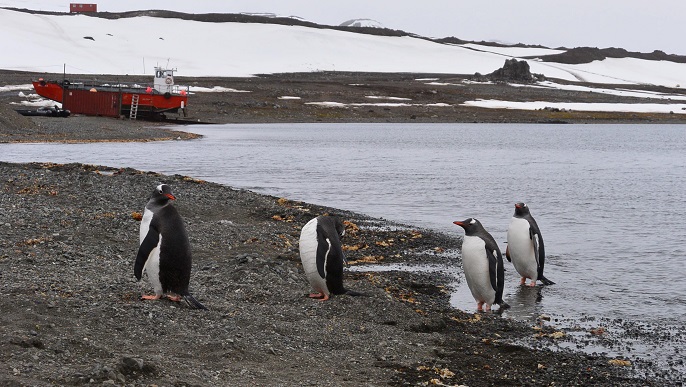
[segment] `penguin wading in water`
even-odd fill
[[[485,310],[490,311],[492,305],[498,304],[501,309],[509,308],[508,304],[503,301],[504,277],[504,271],[502,255],[496,242],[477,219],[469,218],[465,220],[452,222],[465,230],[465,235],[462,246],[462,264],[468,287],[476,301],[478,311],[482,311],[485,303]]]
[[[188,289],[192,265],[191,246],[181,217],[171,202],[176,199],[168,185],[162,184],[156,187],[145,207],[140,229],[140,245],[134,266],[134,273],[137,280],[141,279],[143,269],[147,274],[148,278],[154,289],[155,294],[141,296],[145,300],[154,300],[159,299],[166,294],[168,299],[179,302],[182,298],[190,307],[198,309],[207,309],[192,296]]]
[[[551,285],[555,283],[547,279],[543,274],[545,261],[545,252],[543,239],[537,223],[531,215],[528,206],[524,203],[520,202],[515,204],[515,212],[510,222],[507,232],[507,241],[506,256],[509,262],[511,261],[515,269],[521,276],[521,285],[525,284],[527,278],[531,280],[530,286],[535,286],[538,279],[545,285]]]
[[[310,220],[302,229],[299,244],[299,250],[304,271],[311,286],[316,291],[308,296],[323,301],[328,300],[331,295],[347,294],[353,296],[364,295],[357,292],[345,289],[343,285],[343,266],[346,262],[340,238],[345,234],[345,227],[338,217],[322,215]]]

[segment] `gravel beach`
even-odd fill
[[[443,259],[438,252],[459,248],[459,238],[401,226],[339,210],[317,207],[177,176],[76,165],[29,164],[19,165],[0,163],[0,184],[2,305],[0,355],[4,363],[0,385],[80,385],[84,384],[147,385],[415,385],[434,380],[450,385],[486,386],[491,385],[663,385],[657,381],[628,376],[630,368],[614,365],[605,357],[545,349],[560,334],[543,320],[535,327],[502,319],[496,313],[470,314],[449,307],[447,281],[440,274],[422,275],[395,272],[374,274],[345,272],[346,287],[368,294],[364,297],[337,296],[325,303],[307,298],[308,286],[297,253],[299,230],[310,218],[325,213],[339,215],[349,223],[345,239],[349,261],[432,262]],[[167,301],[139,301],[140,294],[151,291],[146,281],[136,282],[132,271],[137,245],[139,223],[136,219],[152,189],[161,182],[171,185],[178,197],[176,205],[185,220],[193,247],[194,263],[191,291],[210,311],[200,311]],[[534,349],[516,343],[535,338]]]
[[[359,214],[264,195],[181,176],[77,164],[0,164],[0,380],[2,386],[77,386],[81,385],[166,386],[271,385],[277,386],[492,385],[568,386],[572,385],[637,386],[681,385],[680,378],[650,364],[561,349],[556,342],[570,339],[545,315],[531,325],[502,318],[496,313],[469,313],[449,307],[449,278],[440,273],[383,272],[379,273],[345,271],[345,287],[367,294],[361,297],[337,296],[323,303],[306,297],[310,290],[297,254],[300,228],[318,214],[334,214],[346,221],[345,248],[351,266],[369,263],[448,262],[461,244],[460,234],[446,235]],[[205,87],[221,86],[250,89],[251,93],[198,93],[190,103],[190,120],[209,122],[543,122],[563,119],[552,112],[517,112],[467,108],[448,111],[430,107],[343,109],[323,108],[278,98],[284,95],[314,96],[318,99],[359,100],[350,84],[379,82],[360,94],[411,95],[440,100],[423,85],[407,86],[422,75],[373,75],[314,74],[269,76],[247,79],[189,79],[178,81]],[[174,203],[187,224],[194,256],[191,293],[210,310],[196,310],[168,301],[140,301],[140,296],[152,289],[145,279],[136,283],[132,269],[138,245],[139,216],[153,188],[162,182],[170,185],[179,199]],[[96,117],[51,118],[18,116],[10,104],[21,97],[0,94],[0,142],[59,141],[147,141],[159,139],[192,139],[192,135],[167,130],[165,124]],[[592,118],[566,115],[565,121],[604,120],[611,122],[683,122],[682,115],[597,115]],[[0,85],[29,83],[31,73],[0,73]],[[511,93],[506,85],[491,85],[478,92]],[[582,345],[587,338],[573,339]]]

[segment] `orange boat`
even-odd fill
[[[68,110],[73,114],[119,117],[159,119],[165,118],[165,113],[178,113],[180,108],[185,117],[188,100],[188,91],[174,84],[173,76],[175,69],[163,69],[156,66],[153,86],[133,85],[85,82],[55,81],[47,81],[42,78],[32,83],[36,93],[45,98],[62,103],[62,108]]]

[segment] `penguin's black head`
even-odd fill
[[[335,217],[335,227],[336,231],[340,237],[344,236],[345,232],[345,227],[342,221],[337,217]]]
[[[457,225],[462,227],[465,231],[465,235],[472,235],[478,232],[483,229],[481,223],[477,219],[471,218],[461,221],[454,221],[453,223]]]
[[[523,202],[519,202],[515,204],[515,215],[518,216],[524,216],[528,214],[529,214],[529,210],[528,206],[524,203]]]
[[[152,198],[161,201],[176,200],[176,199],[172,192],[170,187],[168,185],[164,184],[160,184],[160,185],[156,187],[154,191],[153,190]]]

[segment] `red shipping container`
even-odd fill
[[[68,110],[73,114],[80,114],[97,116],[120,117],[120,106],[121,94],[113,92],[92,92],[88,90],[70,89],[65,89],[63,96],[63,108]]]

